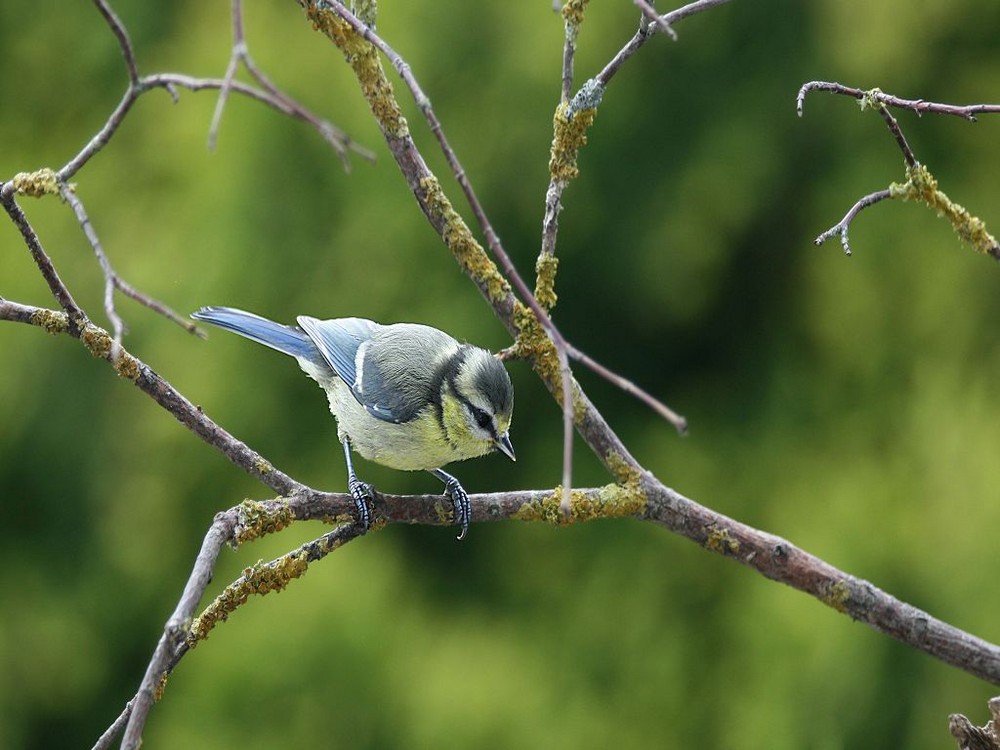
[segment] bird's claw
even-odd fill
[[[471,504],[467,493],[456,478],[451,477],[445,484],[445,491],[451,498],[453,503],[455,523],[461,526],[461,531],[457,538],[459,540],[464,539],[468,531],[469,525],[471,518]]]
[[[370,526],[371,512],[369,505],[372,501],[372,486],[355,478],[349,480],[349,491],[355,501],[358,514],[358,521],[362,528],[362,532],[367,532]]]

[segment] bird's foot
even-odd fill
[[[370,505],[373,501],[372,486],[353,477],[349,479],[348,485],[350,493],[355,501],[358,514],[358,523],[361,525],[363,533],[368,531],[371,519],[371,512]]]
[[[467,493],[455,477],[449,477],[445,482],[445,491],[451,498],[453,503],[455,523],[461,526],[461,531],[457,538],[459,540],[464,539],[468,531],[469,525],[471,518],[471,504]]]

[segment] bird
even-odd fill
[[[352,449],[368,460],[402,471],[427,470],[445,483],[445,492],[453,501],[455,524],[461,526],[459,541],[467,535],[472,510],[468,495],[457,478],[441,469],[444,465],[497,451],[516,461],[509,433],[513,412],[513,386],[504,364],[486,349],[459,341],[437,328],[415,323],[380,324],[364,318],[350,317],[322,320],[307,316],[296,317],[297,326],[286,325],[231,307],[203,307],[190,315],[195,319],[228,330],[295,358],[302,370],[325,390],[346,459],[349,491],[355,501],[362,531],[369,529],[372,486],[357,479],[351,455]]]

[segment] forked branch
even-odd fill
[[[886,94],[879,89],[863,90],[832,82],[812,81],[801,86],[796,99],[797,114],[802,117],[805,97],[811,91],[823,91],[855,98],[863,109],[874,109],[881,115],[904,157],[907,180],[903,183],[892,183],[888,189],[877,191],[862,198],[854,204],[841,221],[819,235],[815,241],[818,246],[834,236],[839,236],[845,253],[851,255],[848,234],[849,226],[861,211],[887,198],[899,198],[905,201],[913,200],[923,203],[940,215],[948,219],[959,238],[979,252],[1000,260],[1000,244],[986,228],[985,223],[939,189],[937,181],[926,166],[918,161],[897,120],[889,110],[890,107],[908,109],[918,114],[929,113],[953,115],[975,122],[975,115],[983,113],[1000,113],[1000,105],[978,105],[958,106],[915,100],[907,100]]]

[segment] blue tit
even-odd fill
[[[191,317],[236,333],[296,358],[302,370],[319,383],[326,393],[346,458],[350,491],[355,500],[363,528],[368,529],[370,486],[358,480],[351,458],[352,448],[364,458],[400,470],[428,470],[443,481],[454,506],[455,522],[461,526],[460,540],[467,534],[471,511],[468,495],[457,479],[440,468],[448,463],[480,456],[498,450],[514,461],[515,456],[509,435],[513,406],[513,388],[504,365],[487,350],[459,342],[446,333],[428,326],[409,323],[382,325],[363,318],[318,319],[306,316],[297,317],[298,327],[287,326],[241,310],[223,307],[204,307]]]

